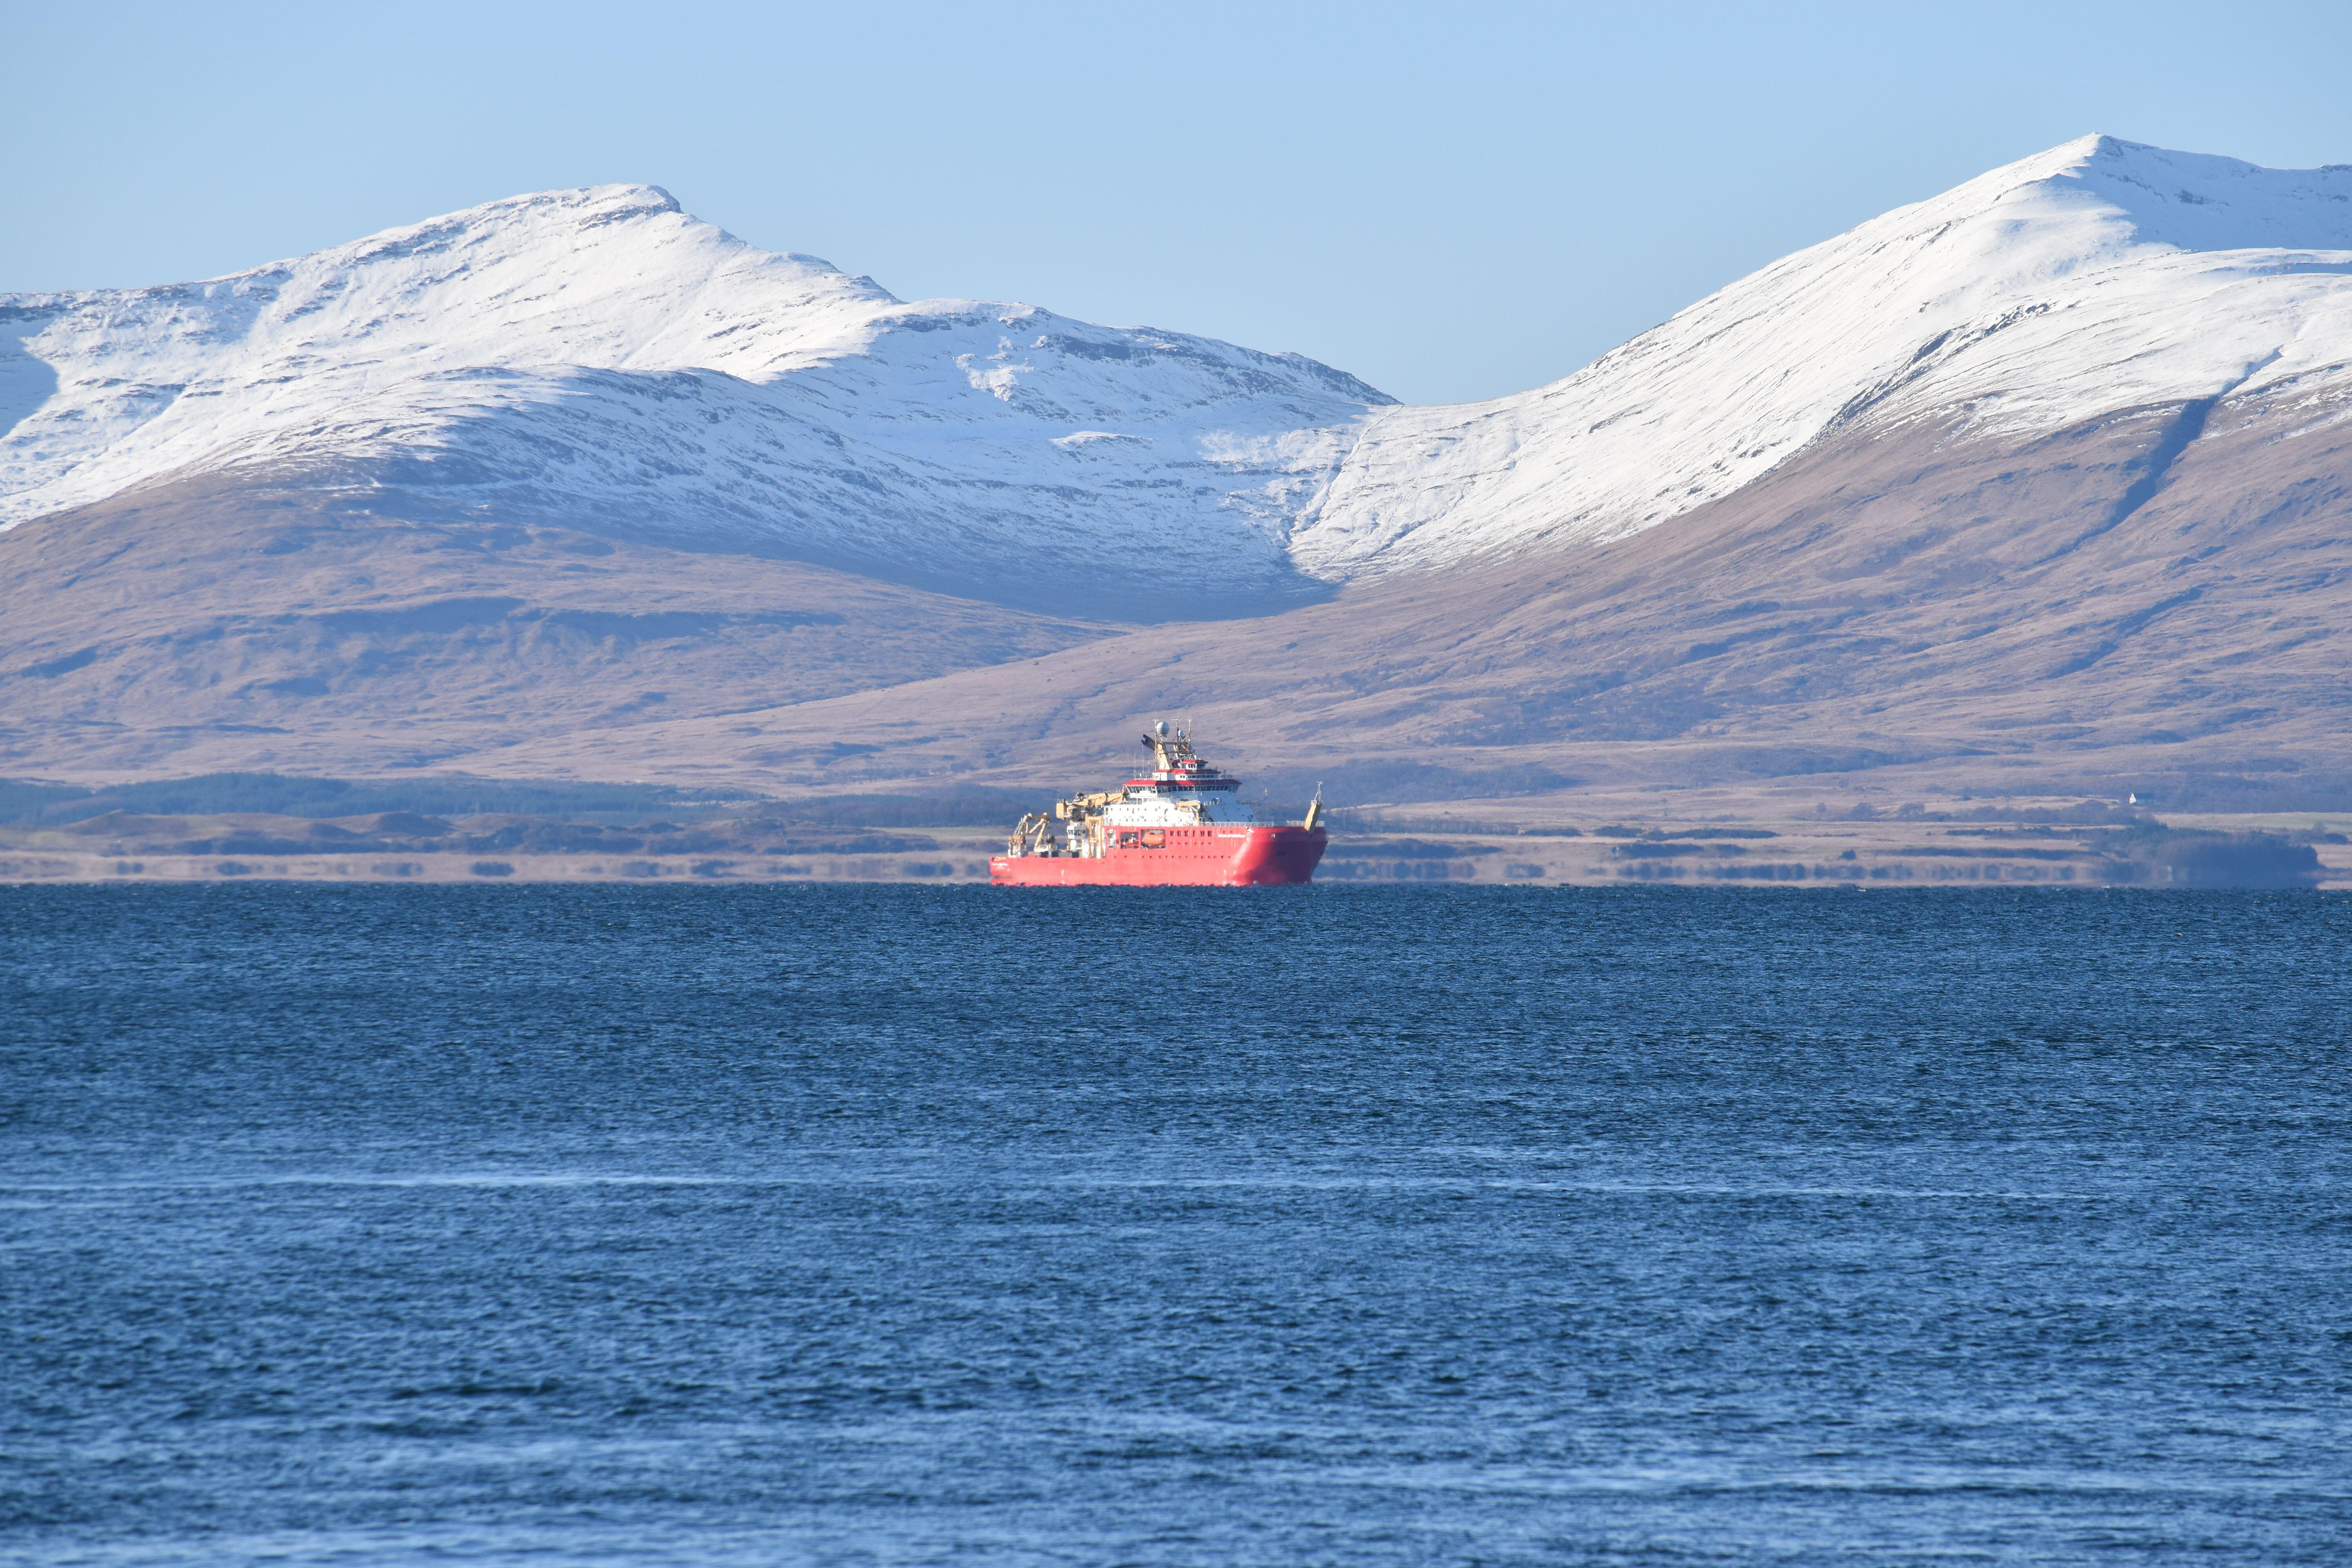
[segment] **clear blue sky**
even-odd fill
[[[818,254],[901,295],[1022,300],[1093,321],[1168,326],[1316,356],[1419,403],[1491,396],[1551,381],[1736,276],[1882,211],[2088,131],[2292,167],[2352,159],[2352,5],[1567,5],[766,6],[696,5],[107,5],[0,0],[0,291],[160,283],[219,274],[520,191],[624,180],[665,184],[693,212],[760,246]]]

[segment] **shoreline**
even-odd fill
[[[1766,819],[1741,822],[1657,820],[1481,832],[1422,826],[1340,830],[1315,878],[1316,883],[1565,886],[2105,887],[2166,885],[2166,877],[2120,858],[2124,836],[2113,826],[1967,821]],[[229,837],[194,854],[194,845],[110,843],[98,848],[59,841],[65,834],[13,835],[19,842],[0,844],[0,885],[227,882],[691,884],[823,882],[985,884],[1001,832],[961,827],[913,827],[886,852],[820,849],[782,854],[713,846],[706,849],[543,853],[373,846],[327,852],[290,852],[262,838],[249,850]],[[2316,857],[2319,889],[2352,889],[2352,818],[2335,814],[2180,815],[2160,817],[2158,832],[2170,836],[2285,834]]]

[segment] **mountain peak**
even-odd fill
[[[2044,225],[2068,216],[2094,226],[2121,225],[2130,242],[2194,251],[2256,249],[2326,250],[2352,248],[2352,168],[2334,164],[2314,169],[2271,168],[2234,158],[2178,151],[2099,133],[2076,139],[1998,169],[1936,200],[1940,204],[1976,194],[2009,201],[2048,195],[2062,205],[2037,216]]]
[[[651,198],[656,203],[656,210],[674,212],[683,211],[676,197],[665,188],[656,185],[645,184],[624,187],[629,190]]]

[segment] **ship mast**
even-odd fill
[[[1196,755],[1186,729],[1180,727],[1171,731],[1166,721],[1162,721],[1142,737],[1142,743],[1153,752],[1156,770],[1166,771],[1174,769],[1180,762],[1193,759]]]

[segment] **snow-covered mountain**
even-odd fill
[[[1740,279],[1559,383],[1521,395],[1466,406],[1395,408],[1372,416],[1313,521],[1292,541],[1293,558],[1321,577],[1454,563],[1479,554],[1609,541],[1653,526],[1740,489],[1815,442],[1934,421],[1970,438],[2017,440],[2122,410],[2292,388],[2309,423],[2352,415],[2352,164],[2285,172],[2089,136],[1992,172],[1933,199],[1896,210]]]
[[[613,186],[520,196],[212,282],[145,289],[0,298],[0,524],[11,524],[162,479],[223,472],[400,489],[445,503],[661,538],[731,543],[943,583],[1033,581],[1045,598],[1109,584],[1224,602],[1296,584],[1284,547],[1296,518],[1311,511],[1366,412],[1391,400],[1326,365],[1176,333],[1090,326],[1027,306],[937,300],[910,304],[810,257],[763,253],[689,216],[655,187]]]
[[[2279,438],[2352,413],[2352,165],[2284,172],[2091,136],[2024,160],[1774,263],[1549,387],[1482,405],[1411,409],[1324,365],[1164,331],[1087,326],[1029,306],[898,300],[811,258],[763,253],[685,215],[659,190],[626,185],[518,197],[218,281],[155,289],[0,297],[0,517],[8,525],[172,476],[292,473],[314,484],[390,487],[444,504],[659,538],[728,542],[938,585],[1031,585],[1036,598],[1199,614],[1357,578],[1619,539],[1730,494],[1821,442],[1932,425],[1953,441],[2019,440],[2113,413],[2264,393],[2291,412]]]

